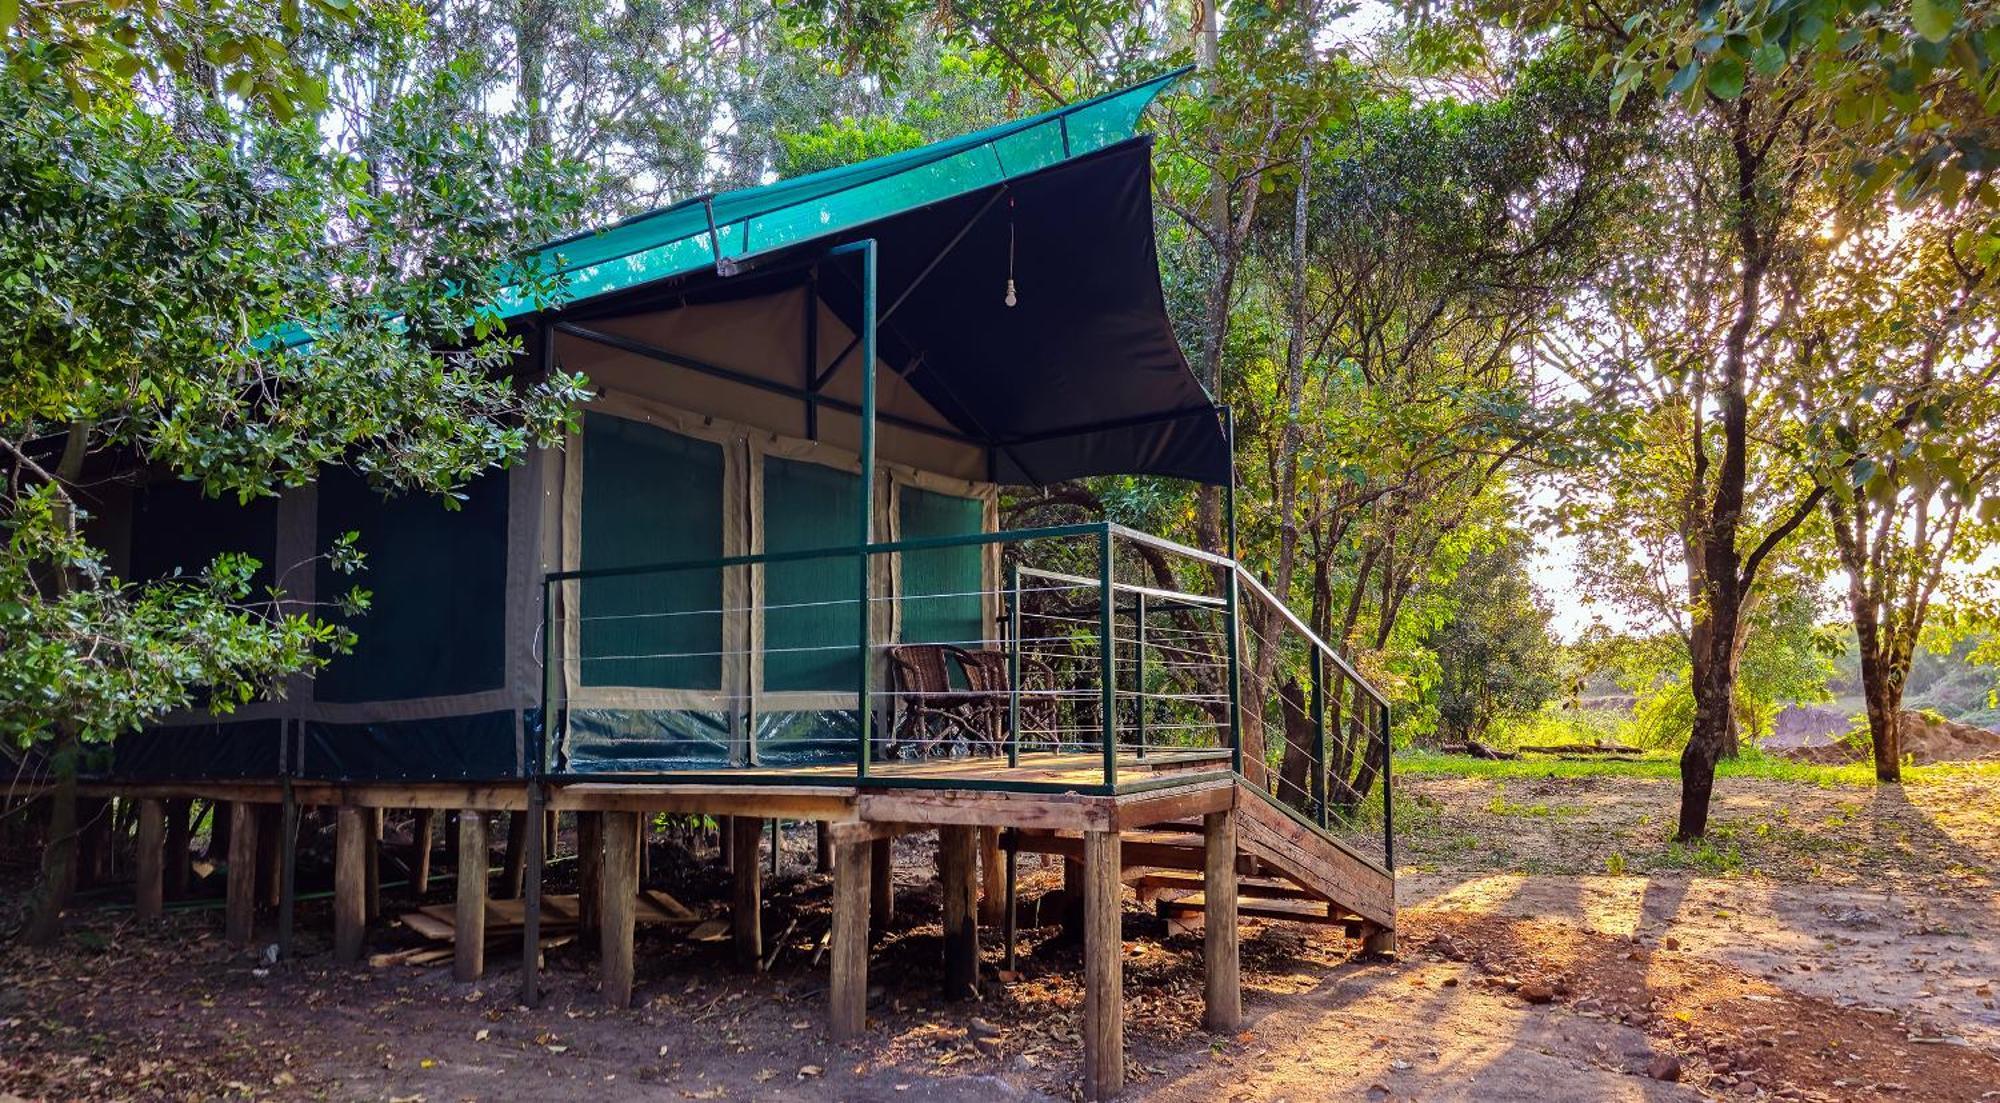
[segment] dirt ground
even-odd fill
[[[1609,778],[1519,781],[1414,776],[1401,781],[1402,951],[1396,961],[1360,959],[1336,932],[1284,924],[1249,924],[1243,944],[1247,1027],[1230,1038],[1200,1030],[1200,945],[1127,903],[1128,1096],[1161,1101],[1366,1099],[1667,1100],[1705,1098],[2000,1100],[2000,798],[1987,779],[1936,780],[1888,790],[1731,779],[1719,783],[1715,844],[1692,851],[1667,847],[1673,784]],[[786,932],[772,971],[751,977],[728,969],[725,943],[690,943],[663,930],[641,930],[635,1008],[614,1013],[597,1001],[592,955],[574,948],[553,951],[544,1006],[516,1006],[514,960],[495,958],[486,983],[455,984],[447,968],[334,968],[326,951],[331,921],[323,903],[302,904],[296,962],[274,965],[221,944],[217,913],[181,912],[162,929],[140,930],[114,908],[83,909],[65,943],[47,952],[0,947],[0,1098],[538,1100],[583,1096],[604,1099],[991,1100],[1074,1097],[1079,1070],[1080,953],[1024,906],[1022,971],[973,1002],[942,1003],[939,930],[927,839],[900,841],[898,916],[872,957],[870,1031],[860,1042],[834,1046],[823,1031],[825,962],[815,964],[828,878],[809,873],[809,836],[789,839],[785,875],[772,886],[766,932]],[[723,877],[706,855],[682,856],[661,843],[654,855],[664,885],[695,907],[720,909]],[[1024,897],[1053,887],[1058,875],[1024,859]],[[391,927],[371,936],[374,949],[409,944],[413,936]]]

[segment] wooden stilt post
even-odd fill
[[[541,965],[541,919],[543,876],[554,834],[555,812],[539,813],[546,803],[546,787],[541,781],[531,778],[528,784],[528,807],[537,823],[537,829],[531,835],[525,875],[523,906],[523,945],[521,1003],[530,1008],[539,1006],[539,973]]]
[[[762,948],[761,933],[761,883],[762,869],[760,861],[761,821],[754,817],[739,816],[732,818],[734,873],[732,911],[734,956],[739,966],[755,970],[761,965]]]
[[[1018,970],[1018,847],[1014,829],[1010,828],[1004,854],[1003,936],[1005,949],[1004,968],[1010,972]]]
[[[416,810],[413,826],[410,858],[411,886],[413,893],[420,898],[427,894],[430,886],[433,840],[437,810],[426,808]]]
[[[508,830],[504,860],[502,885],[500,896],[504,899],[518,899],[522,895],[525,866],[525,849],[527,830],[527,816],[523,810],[509,813]]]
[[[365,829],[363,838],[365,849],[364,868],[366,883],[365,902],[367,920],[373,922],[381,916],[381,861],[380,856],[385,814],[383,808],[362,808]]]
[[[637,835],[636,867],[639,886],[643,887],[651,878],[650,843],[653,833],[653,816],[649,814],[641,814]]]
[[[205,855],[210,862],[226,861],[229,850],[231,820],[226,803],[219,800],[210,800],[209,805],[209,834]],[[79,818],[86,810],[79,808]]]
[[[1061,928],[1066,938],[1079,938],[1084,934],[1085,912],[1085,895],[1083,863],[1075,858],[1064,857],[1062,861],[1064,894],[1062,914],[1060,918]]]
[[[775,879],[780,875],[781,869],[782,841],[782,820],[774,818],[768,821],[770,838],[769,867],[770,876]]]
[[[292,953],[296,903],[296,862],[300,812],[291,776],[286,776],[282,782],[282,800],[278,824],[278,843],[280,851],[277,947],[281,959],[289,961]]]
[[[231,802],[229,806],[230,834],[226,888],[226,939],[231,943],[248,944],[254,932],[254,914],[256,899],[257,847],[257,806],[244,802]]]
[[[166,802],[165,854],[164,859],[164,894],[167,899],[181,900],[187,895],[189,886],[191,829],[190,818],[192,800],[182,799]]]
[[[283,809],[281,805],[260,805],[257,831],[260,898],[263,906],[273,908],[280,904],[283,859],[282,852],[283,841],[282,820]]]
[[[999,827],[980,827],[978,833],[979,896],[978,919],[983,926],[998,926],[1002,922],[1004,883],[999,841]]]
[[[1085,920],[1084,1098],[1103,1101],[1117,1095],[1123,1087],[1123,1042],[1120,838],[1116,831],[1085,831],[1083,838],[1083,869]]]
[[[976,901],[977,827],[955,825],[940,827],[938,850],[939,874],[943,905],[943,934],[945,965],[945,995],[947,999],[977,998],[978,990],[978,939]]]
[[[830,872],[833,865],[834,855],[829,824],[825,821],[815,821],[815,864],[816,872],[823,873]]]
[[[871,841],[870,890],[870,928],[877,933],[886,930],[894,911],[894,885],[893,838],[882,838]]]
[[[488,853],[487,820],[483,813],[465,809],[459,814],[461,867],[456,880],[456,909],[454,919],[454,975],[459,982],[478,980],[483,975],[488,884],[486,865]]]
[[[601,889],[603,850],[601,813],[580,811],[575,813],[578,839],[578,901],[580,938],[587,943],[597,935],[598,906]]]
[[[635,812],[603,812],[604,855],[599,908],[602,990],[605,1001],[615,1008],[630,1007],[634,965],[634,935],[639,817]]]
[[[1203,940],[1205,972],[1204,1001],[1204,1026],[1213,1032],[1235,1032],[1242,1023],[1240,976],[1238,912],[1237,833],[1236,812],[1230,808],[1204,815],[1205,850]]]
[[[110,802],[104,799],[80,798],[76,801],[77,811],[77,849],[75,863],[77,887],[86,888],[100,883],[104,878],[108,864],[106,853],[110,839],[109,823],[111,814]]]
[[[165,823],[165,811],[159,799],[141,799],[138,803],[138,814],[135,873],[135,912],[142,921],[154,921],[162,918],[164,885],[163,872]]]
[[[352,964],[360,959],[366,923],[366,834],[368,822],[363,809],[343,805],[337,810],[335,877],[335,954],[338,961]]]
[[[835,1042],[853,1038],[865,1030],[868,961],[870,874],[873,846],[865,841],[839,843],[833,864],[834,886],[831,938],[830,1011],[830,1033]],[[824,823],[820,839],[829,839]]]
[[[1365,953],[1377,955],[1391,955],[1397,953],[1396,934],[1394,930],[1374,923],[1363,923],[1361,934],[1362,948]]]

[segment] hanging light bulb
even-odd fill
[[[1014,273],[1015,241],[1015,227],[1012,217],[1014,202],[1010,195],[1009,200],[1010,210],[1008,264],[1004,304],[1011,309],[1017,305],[1018,299]]]

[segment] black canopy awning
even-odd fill
[[[878,252],[878,356],[963,436],[987,449],[992,481],[1037,486],[1097,474],[1161,475],[1218,484],[1229,480],[1229,455],[1218,410],[1192,373],[1171,329],[1160,283],[1152,222],[1150,140],[1141,136],[829,235],[747,255],[723,266],[730,274],[707,268],[591,299],[556,313],[559,321],[586,322],[676,303],[710,302],[766,294],[815,270],[819,297],[851,330],[861,328],[862,300],[855,266],[845,258],[822,260],[830,249],[872,237]],[[821,368],[826,378],[861,370],[853,353]],[[1015,291],[1014,306],[1006,303],[1010,272]]]

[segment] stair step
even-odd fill
[[[1238,882],[1239,897],[1249,899],[1317,901],[1322,904],[1327,903],[1327,898],[1311,890],[1283,880],[1259,877],[1241,877]],[[1157,871],[1143,874],[1131,881],[1139,890],[1182,890],[1199,892],[1205,889],[1205,878],[1201,875],[1175,871]]]
[[[1310,924],[1346,927],[1351,937],[1359,937],[1360,919],[1346,915],[1328,915],[1327,905],[1300,901],[1265,900],[1253,901],[1238,900],[1238,917],[1252,917]],[[1183,918],[1206,911],[1204,894],[1198,893],[1172,900],[1162,899],[1156,903],[1157,914],[1166,919]]]
[[[1205,868],[1205,849],[1202,845],[1161,842],[1129,837],[1144,834],[1134,832],[1121,842],[1120,852],[1122,868],[1146,867],[1199,872]],[[1021,853],[1055,854],[1078,860],[1082,855],[1082,840],[1075,836],[1035,835],[1019,835],[1012,845]],[[1250,856],[1239,853],[1236,865],[1240,873],[1254,873],[1254,861]],[[1003,848],[1009,844],[1003,839]]]

